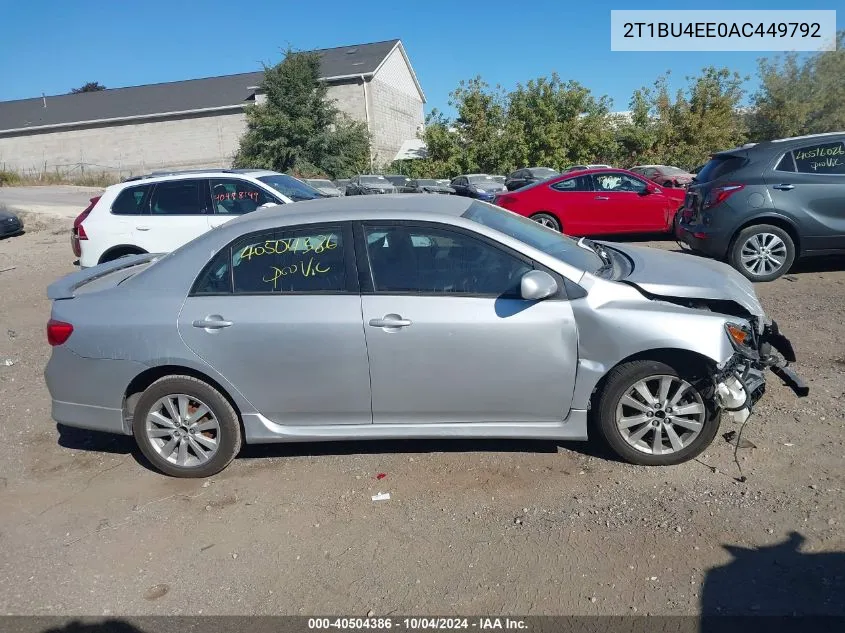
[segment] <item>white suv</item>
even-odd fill
[[[210,170],[158,173],[136,177],[106,188],[102,195],[91,199],[91,204],[75,219],[71,237],[72,247],[82,269],[131,254],[169,252],[233,218],[266,205],[285,204],[297,201],[325,197],[318,190],[293,177],[268,170]]]

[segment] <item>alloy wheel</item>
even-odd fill
[[[641,452],[654,455],[663,455],[677,452],[690,445],[700,434],[706,421],[707,411],[701,395],[689,382],[672,375],[654,375],[638,381],[625,391],[616,408],[616,425],[621,436],[630,446]]]
[[[740,262],[744,269],[752,275],[757,276],[769,275],[781,269],[786,261],[787,257],[787,247],[781,238],[775,234],[763,232],[755,234],[749,237],[742,246],[740,253]]]
[[[145,422],[145,432],[153,448],[163,458],[179,467],[190,467],[203,465],[213,458],[218,449],[221,433],[219,421],[209,406],[195,397],[184,394],[171,394],[157,400],[150,410]]]

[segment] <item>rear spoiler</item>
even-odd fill
[[[153,261],[160,258],[163,254],[138,254],[128,255],[90,268],[77,271],[69,274],[49,285],[47,289],[47,297],[52,300],[73,298],[77,289],[84,285],[111,273]]]

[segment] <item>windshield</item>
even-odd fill
[[[259,177],[258,180],[268,185],[283,195],[289,198],[294,202],[308,200],[324,198],[325,196],[316,189],[309,185],[290,176],[282,174],[276,174],[272,175]]]
[[[675,167],[667,166],[659,168],[663,173],[667,175],[685,175],[689,173],[682,169]]]
[[[335,185],[330,180],[322,179],[310,179],[306,181],[309,185],[316,187],[320,187],[335,188]]]
[[[437,186],[443,181],[438,181],[433,179],[419,179],[416,181],[419,186]]]
[[[529,170],[532,175],[536,177],[545,178],[550,178],[554,176],[558,175],[558,172],[552,169],[548,168],[534,168]]]
[[[594,272],[603,266],[604,262],[595,252],[582,247],[574,240],[556,231],[542,226],[534,221],[514,213],[483,202],[473,202],[462,215],[462,217],[497,230],[581,270]]]
[[[477,184],[495,184],[496,182],[493,176],[487,175],[478,175],[476,176],[469,176],[468,179],[470,183]]]
[[[385,177],[378,175],[366,175],[360,177],[360,182],[367,184],[376,184],[385,186],[389,186],[391,184]]]

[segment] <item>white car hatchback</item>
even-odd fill
[[[81,268],[87,268],[128,255],[150,253],[167,253],[231,219],[268,205],[283,204],[326,197],[315,188],[291,176],[272,171],[249,169],[239,170],[212,169],[199,171],[160,172],[133,178],[109,187],[99,196],[91,199],[91,203],[74,221],[71,238],[72,247]]]

